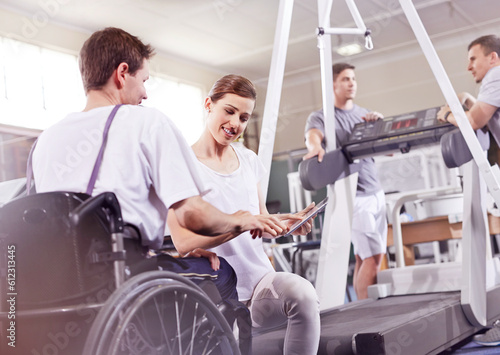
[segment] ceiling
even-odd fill
[[[0,7],[23,14],[29,18],[47,19],[57,24],[90,33],[98,29],[109,26],[121,27],[153,45],[159,54],[202,66],[219,73],[236,72],[247,76],[254,81],[264,83],[268,78],[279,4],[278,0],[67,0],[0,0]],[[442,43],[453,41],[456,37],[485,28],[500,28],[500,0],[413,0],[431,38]],[[372,29],[374,48],[371,52],[365,51],[346,60],[366,64],[389,60],[393,56],[403,55],[416,46],[415,38],[397,0],[357,0],[356,4],[367,27]],[[319,71],[319,57],[317,53],[315,31],[318,25],[317,4],[316,0],[295,0],[286,65],[286,77],[305,77]],[[344,0],[334,0],[331,16],[331,27],[354,27],[354,22]],[[350,35],[332,36],[332,46],[355,41],[363,43],[363,39]]]

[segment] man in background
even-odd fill
[[[358,299],[364,299],[368,297],[367,288],[376,282],[376,276],[386,251],[387,239],[387,230],[385,196],[377,177],[376,167],[373,158],[365,158],[360,160],[361,168],[359,172],[356,196],[353,210],[352,231],[352,242],[356,261],[354,273],[353,285]],[[371,112],[353,103],[357,89],[354,66],[347,63],[338,63],[333,66],[333,74],[335,105],[335,128],[338,147],[346,143],[355,125],[360,122],[377,120],[383,117],[379,112]],[[303,159],[307,159],[317,156],[320,163],[325,153],[325,141],[329,138],[325,136],[323,109],[311,113],[307,120],[305,131],[306,144],[308,152]]]

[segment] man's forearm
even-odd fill
[[[181,255],[185,255],[193,250],[197,248],[207,249],[215,247],[228,241],[239,235],[233,232],[229,232],[212,236],[201,235],[181,226],[177,219],[175,211],[171,210],[168,215],[168,219],[167,220],[172,240],[177,250]]]
[[[176,215],[178,221],[181,226],[199,234],[209,236],[222,234],[228,232],[241,232],[242,226],[238,224],[238,219],[231,215],[227,215],[211,205],[198,196],[193,196],[174,205],[173,209]]]
[[[460,93],[457,95],[462,105],[469,110],[470,110],[476,101],[476,98],[469,93],[465,92],[461,93]]]
[[[306,134],[306,141],[305,143],[308,150],[308,151],[312,151],[321,148],[323,137],[319,130],[315,129],[310,129]]]

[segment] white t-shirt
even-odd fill
[[[199,174],[197,160],[192,150],[172,121],[156,109],[130,105],[120,107],[111,125],[101,167],[92,196],[107,191],[115,192],[119,200],[124,221],[138,227],[141,233],[143,245],[154,249],[162,246],[168,208],[173,204],[189,197],[203,194],[206,190]],[[83,112],[69,114],[66,118],[44,131],[39,138],[33,154],[33,170],[37,192],[62,191],[85,192],[101,145],[103,128],[113,106],[107,106]]]
[[[498,108],[493,115],[489,121],[488,124],[489,129],[498,144],[500,144],[500,66],[495,66],[488,71],[484,77],[481,84],[480,91],[478,95],[477,100],[488,104],[494,106]]]
[[[255,153],[237,144],[232,144],[240,163],[238,169],[230,174],[221,174],[200,163],[206,185],[211,191],[202,197],[223,212],[230,214],[240,210],[248,211],[253,214],[260,214],[257,185],[265,173],[265,168]],[[262,238],[253,239],[248,231],[237,237],[210,250],[225,258],[234,269],[237,275],[237,289],[240,301],[250,300],[254,288],[264,275],[275,270],[263,249]]]

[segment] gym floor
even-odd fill
[[[448,351],[442,353],[443,355],[447,355],[447,354],[451,355],[474,354],[478,355],[481,354],[486,354],[491,355],[496,354],[500,354],[500,346],[492,347],[488,347],[477,344],[472,341],[469,341],[464,345],[460,348],[456,350]]]

